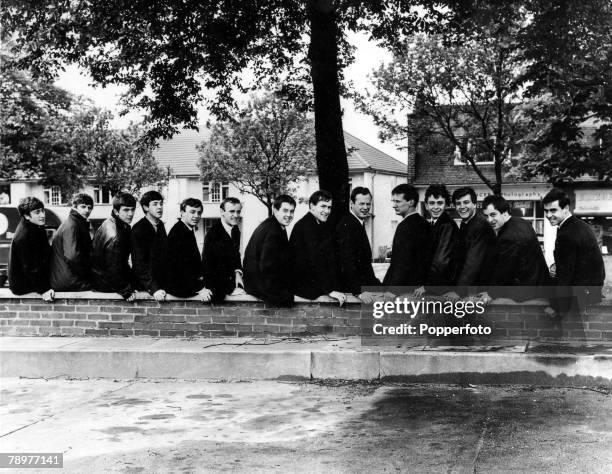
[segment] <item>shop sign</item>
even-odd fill
[[[583,215],[593,214],[594,215],[612,215],[612,189],[601,189],[597,190],[576,190],[575,192],[576,200],[574,212]]]

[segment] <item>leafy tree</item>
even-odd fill
[[[109,112],[100,112],[85,137],[84,144],[88,164],[83,171],[88,180],[99,186],[109,190],[113,194],[123,190],[136,195],[143,187],[153,185],[161,185],[167,181],[167,175],[159,165],[153,156],[151,147],[146,145],[142,140],[144,132],[140,126],[132,124],[126,129],[118,130],[109,127],[112,116]]]
[[[464,5],[471,1],[394,0],[376,1],[339,0],[309,0],[303,1],[259,0],[232,1],[186,0],[179,2],[154,2],[138,0],[112,0],[103,2],[43,1],[24,1],[7,0],[3,17],[7,31],[16,32],[23,61],[40,72],[58,70],[65,61],[77,63],[89,72],[95,81],[103,85],[112,83],[127,85],[126,104],[144,109],[151,124],[150,138],[169,138],[181,126],[196,127],[197,104],[204,100],[203,89],[214,91],[215,97],[208,103],[212,112],[223,118],[232,104],[232,88],[247,89],[242,72],[249,67],[255,74],[255,88],[267,77],[292,78],[283,91],[303,105],[313,107],[315,118],[316,159],[321,188],[331,191],[341,213],[348,207],[348,168],[343,135],[340,102],[342,69],[351,59],[352,52],[345,37],[347,31],[369,30],[374,38],[388,42],[419,29],[430,29],[461,14]]]
[[[521,64],[520,51],[514,38],[516,24],[507,16],[486,26],[478,37],[468,38],[460,43],[448,43],[437,35],[414,35],[403,50],[397,50],[392,61],[373,72],[374,93],[369,96],[357,97],[362,110],[372,115],[375,121],[382,129],[384,138],[404,139],[410,133],[418,153],[430,154],[440,147],[452,155],[454,148],[462,160],[469,164],[483,182],[496,194],[501,193],[504,170],[509,154],[524,134],[524,125],[520,112],[520,83],[518,79]],[[398,114],[410,115],[411,126],[403,125],[397,118]],[[489,173],[491,165],[481,165],[482,161],[493,163],[494,176]]]
[[[86,104],[63,90],[46,81],[35,81],[25,72],[8,68],[5,54],[2,54],[0,69],[0,178],[11,179],[16,177],[41,178],[43,184],[60,184],[65,193],[79,189],[81,182],[80,174],[85,163],[85,157],[79,144],[83,136],[83,130],[90,114]]]
[[[601,180],[609,181],[612,176],[612,162],[609,158],[612,116],[612,3],[608,0],[583,0],[579,2],[568,0],[533,0],[526,3],[532,18],[521,39],[525,58],[528,64],[523,79],[526,85],[524,115],[530,122],[530,131],[524,139],[524,146],[530,151],[516,164],[519,172],[526,177],[545,175],[554,182],[572,180],[586,173]],[[585,135],[585,123],[596,130],[591,138]]]
[[[232,119],[212,125],[210,138],[199,147],[201,176],[203,181],[229,181],[235,184],[241,192],[253,195],[268,208],[268,216],[271,216],[274,197],[283,192],[294,193],[298,181],[305,179],[306,175],[315,171],[315,146],[312,122],[305,113],[297,110],[285,101],[269,94],[261,98],[254,98]]]
[[[12,69],[7,56],[3,55],[0,71],[0,85],[1,89],[0,106],[1,147],[0,152],[0,179],[11,179],[22,177],[37,178],[46,186],[59,186],[64,194],[69,195],[81,188],[85,182],[91,180],[115,192],[125,188],[133,192],[141,187],[162,182],[166,177],[153,158],[150,148],[142,147],[141,140],[145,130],[133,124],[126,130],[112,130],[109,125],[112,116],[108,113],[95,108],[89,103],[46,81],[33,79],[24,71]]]
[[[545,176],[554,181],[574,178],[588,172],[602,179],[609,179],[612,165],[606,154],[612,111],[612,3],[601,0],[587,0],[580,2],[549,0],[517,0],[509,2],[486,2],[478,0],[472,3],[473,8],[441,35],[417,35],[406,44],[399,42],[393,44],[394,62],[374,72],[374,82],[378,89],[371,97],[361,97],[362,108],[372,114],[381,127],[383,138],[405,138],[409,130],[392,117],[399,111],[410,113],[414,128],[410,136],[425,154],[430,146],[440,146],[440,136],[468,162],[480,178],[494,193],[500,193],[505,172],[510,172],[524,179]],[[601,138],[601,145],[595,140],[585,140],[584,123],[588,120],[597,124],[595,138]],[[483,158],[494,163],[492,177],[487,171],[491,168],[477,165]]]

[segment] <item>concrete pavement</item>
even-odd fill
[[[92,338],[0,337],[0,377],[53,377],[130,379],[251,380],[295,379],[394,380],[426,382],[491,383],[530,383],[567,386],[600,385],[612,386],[612,347],[599,345],[581,347],[545,344],[511,344],[492,346],[363,346],[358,338],[230,338],[218,339]]]
[[[170,380],[42,380],[0,378],[0,452],[61,452],[64,456],[64,473],[267,472],[323,472],[327,473],[418,472],[483,473],[494,472],[609,473],[612,465],[612,399],[607,390],[591,389],[540,388],[531,386],[463,386],[439,384],[303,382],[211,382]],[[30,470],[26,472],[56,472]]]

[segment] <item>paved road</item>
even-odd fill
[[[415,472],[612,472],[612,395],[588,389],[477,386],[471,387],[425,384],[370,385],[362,384],[323,385],[297,382],[234,382],[59,380],[1,379],[0,452],[64,451],[65,469],[46,472],[181,472]]]

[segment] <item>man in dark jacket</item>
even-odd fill
[[[143,194],[140,201],[145,216],[134,225],[131,232],[132,269],[139,288],[148,292],[158,301],[164,301],[167,292],[163,289],[165,274],[165,258],[167,235],[164,224],[161,219],[163,215],[163,198],[159,192],[153,190]]]
[[[278,306],[292,306],[294,299],[291,287],[292,272],[289,245],[286,228],[293,219],[296,203],[292,197],[287,195],[281,195],[275,198],[273,206],[273,215],[262,222],[254,231],[245,250],[244,263],[244,280],[247,293],[261,299],[267,304]]]
[[[309,200],[309,212],[295,224],[291,234],[290,245],[293,262],[293,275],[294,293],[298,296],[312,300],[324,295],[334,298],[342,305],[346,300],[346,295],[339,291],[338,268],[333,238],[333,229],[327,221],[331,211],[332,203],[332,195],[326,191],[320,190],[312,194]]]
[[[133,274],[128,262],[131,250],[131,230],[130,225],[135,212],[136,200],[131,194],[120,192],[113,197],[112,203],[113,209],[110,217],[103,222],[94,235],[93,244],[93,286],[95,290],[102,292],[116,292],[128,301],[133,301],[135,297],[134,279]]]
[[[18,211],[21,218],[12,240],[9,255],[8,273],[9,287],[14,294],[19,295],[33,292],[41,294],[44,301],[53,301],[54,291],[49,284],[49,267],[51,252],[45,228],[45,211],[43,203],[35,197],[28,197],[21,200],[18,206]]]
[[[572,215],[570,211],[570,199],[562,189],[553,188],[542,200],[546,217],[552,225],[558,227],[554,252],[554,280],[557,288],[556,293],[555,309],[563,314],[573,310],[581,313],[585,306],[600,302],[602,298],[601,292],[605,278],[605,270],[601,251],[593,231],[588,224]]]
[[[238,289],[244,289],[240,253],[240,230],[238,226],[241,213],[242,205],[239,200],[233,197],[228,197],[223,200],[220,206],[221,210],[221,219],[213,225],[206,234],[204,244],[202,257],[204,278],[207,287],[211,289],[213,302],[223,301],[225,297]]]
[[[378,286],[382,283],[375,276],[372,266],[372,253],[370,243],[365,229],[366,221],[369,217],[372,204],[372,196],[368,188],[362,187],[355,187],[351,193],[350,212],[341,219],[336,227],[335,236],[338,253],[340,286],[340,290],[358,296],[364,303],[368,304],[374,302],[374,296],[371,291],[362,291],[362,287]]]
[[[90,235],[88,218],[92,211],[94,205],[92,197],[83,193],[79,193],[72,199],[72,208],[67,218],[60,226],[54,236],[52,244],[52,254],[50,276],[51,286],[57,291],[86,291],[91,289],[92,276],[91,272],[92,244]]]
[[[452,198],[456,209],[461,219],[458,243],[458,262],[457,292],[447,293],[447,296],[454,298],[458,297],[457,293],[463,296],[480,292],[489,282],[491,270],[491,261],[493,257],[495,241],[495,234],[485,217],[476,210],[476,193],[471,187],[463,187],[454,191]]]
[[[433,184],[428,187],[425,193],[425,207],[429,215],[429,223],[431,227],[431,261],[426,279],[426,286],[422,286],[415,291],[415,296],[420,296],[424,293],[442,294],[450,291],[455,281],[457,270],[458,227],[445,210],[450,203],[450,195],[445,185],[441,184]]]
[[[545,259],[535,231],[530,223],[519,217],[512,217],[510,205],[503,197],[491,195],[485,198],[482,204],[483,212],[496,235],[495,247],[489,286],[487,292],[483,295],[486,302],[492,298],[509,298],[515,301],[523,301],[535,298],[549,297],[550,277]]]
[[[391,262],[383,281],[384,286],[409,287],[414,290],[425,283],[429,267],[430,253],[431,227],[419,213],[416,208],[419,201],[418,191],[413,186],[405,183],[397,186],[392,190],[392,200],[395,213],[402,219],[395,230],[393,241]]]
[[[188,198],[181,202],[180,207],[181,217],[169,232],[167,241],[165,290],[172,295],[180,297],[190,297],[198,295],[202,301],[210,301],[212,293],[205,285],[203,276],[201,255],[194,232],[201,219],[203,208],[202,202],[198,199]]]

